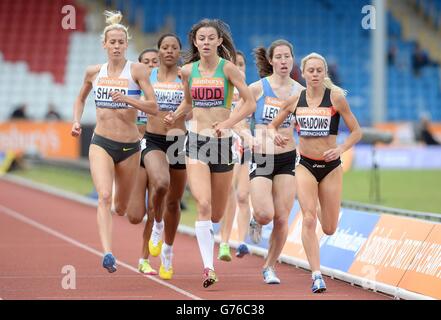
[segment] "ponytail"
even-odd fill
[[[120,11],[114,12],[106,10],[104,13],[104,14],[106,17],[106,24],[111,25],[118,24],[120,23],[122,19],[122,15]]]
[[[325,76],[324,81],[324,86],[329,89],[335,91],[339,92],[345,96],[348,94],[347,90],[343,89],[340,87],[334,84],[330,77],[329,76]]]
[[[264,78],[273,74],[273,68],[269,61],[267,57],[266,49],[263,47],[258,47],[253,50],[253,52],[255,59],[256,66],[257,66],[260,78]]]
[[[104,10],[104,14],[106,17],[106,23],[107,25],[104,30],[101,36],[102,41],[106,43],[106,38],[107,32],[111,31],[112,30],[121,30],[125,32],[127,40],[131,38],[128,32],[128,28],[121,24],[120,23],[123,17],[120,11],[116,11],[116,12],[106,10],[105,12]]]

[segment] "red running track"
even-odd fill
[[[283,282],[279,285],[268,285],[263,282],[261,272],[263,261],[261,256],[247,256],[242,259],[233,258],[232,262],[215,261],[215,267],[220,281],[207,289],[202,288],[202,263],[196,239],[189,235],[177,234],[174,249],[174,263],[175,275],[171,281],[163,281],[157,276],[144,276],[137,272],[136,267],[140,252],[143,225],[131,225],[125,217],[113,217],[113,252],[118,261],[118,272],[110,274],[101,267],[101,250],[96,221],[96,208],[0,179],[0,299],[131,299],[166,300],[206,299],[213,300],[289,300],[306,299],[369,300],[392,299],[388,296],[371,292],[338,280],[326,279],[328,290],[325,294],[311,294],[310,289],[310,275],[307,271],[282,263],[277,266],[278,275]],[[72,277],[75,270],[75,289],[62,289],[67,276]],[[159,268],[160,258],[151,257],[150,261],[155,268]],[[74,266],[67,274],[62,272],[64,266]]]

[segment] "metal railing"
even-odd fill
[[[386,207],[378,205],[374,205],[362,203],[351,201],[342,201],[342,207],[350,209],[360,210],[365,211],[379,213],[383,213],[404,216],[425,220],[433,221],[437,222],[441,222],[441,213],[422,212],[409,210]]]

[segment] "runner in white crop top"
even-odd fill
[[[93,87],[96,104],[96,126],[89,150],[89,156],[91,173],[98,196],[98,207],[97,214],[99,233],[105,255],[101,265],[110,272],[116,272],[116,260],[112,253],[112,205],[113,185],[115,181],[114,211],[120,215],[125,215],[129,198],[133,188],[139,163],[140,151],[139,135],[136,125],[137,110],[141,110],[149,114],[156,114],[157,110],[153,89],[145,72],[145,66],[139,63],[132,63],[125,58],[129,38],[127,28],[119,23],[122,18],[121,13],[106,12],[108,26],[104,29],[102,37],[104,48],[107,52],[108,62],[102,65],[88,66],[83,84],[74,105],[74,117],[71,135],[78,137],[81,133],[81,119],[87,97]],[[144,91],[146,101],[139,100],[140,90]]]

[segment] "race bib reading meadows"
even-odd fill
[[[330,131],[332,112],[332,108],[297,108],[296,112],[297,124],[298,131],[301,136],[328,136]]]

